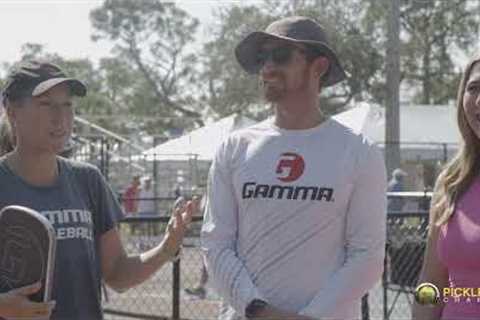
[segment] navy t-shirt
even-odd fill
[[[52,186],[42,187],[32,186],[11,171],[8,167],[3,156],[0,160],[0,208],[10,205],[22,205],[36,210],[46,217],[52,224],[56,232],[57,242],[55,269],[53,284],[52,299],[56,300],[56,306],[51,318],[55,320],[82,320],[87,319],[92,320],[103,319],[101,305],[101,279],[100,258],[98,249],[100,236],[116,226],[116,218],[122,210],[112,191],[98,169],[91,165],[58,157],[59,175],[56,181]]]

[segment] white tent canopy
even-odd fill
[[[444,106],[402,105],[400,113],[400,141],[402,145],[402,149],[407,148],[420,149],[438,148],[439,144],[447,144],[449,149],[456,148],[460,140],[460,135],[456,123],[456,111],[454,107]],[[254,124],[257,122],[238,114],[233,114],[218,121],[195,130],[178,138],[170,140],[143,152],[141,158],[151,161],[155,160],[162,161],[183,161],[191,159],[211,161],[218,146],[231,132]],[[381,145],[385,143],[385,109],[378,106],[363,103],[358,106],[333,116],[337,121],[362,133],[374,142]]]
[[[159,161],[196,159],[197,160],[211,161],[217,148],[226,137],[233,131],[255,124],[256,121],[238,114],[233,114],[218,121],[195,130],[178,138],[170,140],[143,152],[141,157],[149,161],[157,160]]]
[[[457,145],[460,141],[460,134],[457,128],[456,119],[456,108],[448,106],[403,105],[400,111],[400,142],[403,144],[442,144]],[[375,143],[383,144],[385,141],[385,109],[377,106],[363,104],[332,117],[345,125],[352,128],[357,131],[361,132]]]

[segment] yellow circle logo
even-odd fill
[[[440,293],[438,289],[434,284],[430,283],[422,283],[416,288],[415,293],[415,298],[416,302],[422,305],[433,305],[437,304],[440,300]]]

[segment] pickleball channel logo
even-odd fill
[[[440,292],[439,290],[434,284],[426,282],[421,284],[416,288],[414,296],[417,303],[421,305],[435,305],[439,303],[440,301]]]
[[[304,171],[305,165],[304,159],[299,155],[295,153],[290,153],[288,152],[281,155],[276,168],[277,177],[280,181],[285,182],[291,182],[296,180],[302,175]]]

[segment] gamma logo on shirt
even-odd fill
[[[292,185],[291,183],[299,179],[304,172],[305,166],[305,162],[302,156],[295,153],[287,152],[280,155],[275,167],[275,172],[277,179],[286,184],[262,184],[253,181],[244,183],[242,190],[242,198],[245,199],[257,198],[274,199],[301,200],[315,200],[319,201],[334,202],[333,197],[334,189],[330,187],[320,186],[312,186]]]
[[[304,171],[305,165],[304,159],[299,155],[294,153],[283,153],[280,157],[277,165],[276,172],[278,174],[277,178],[281,181],[286,182],[291,182],[296,180],[302,175]]]

